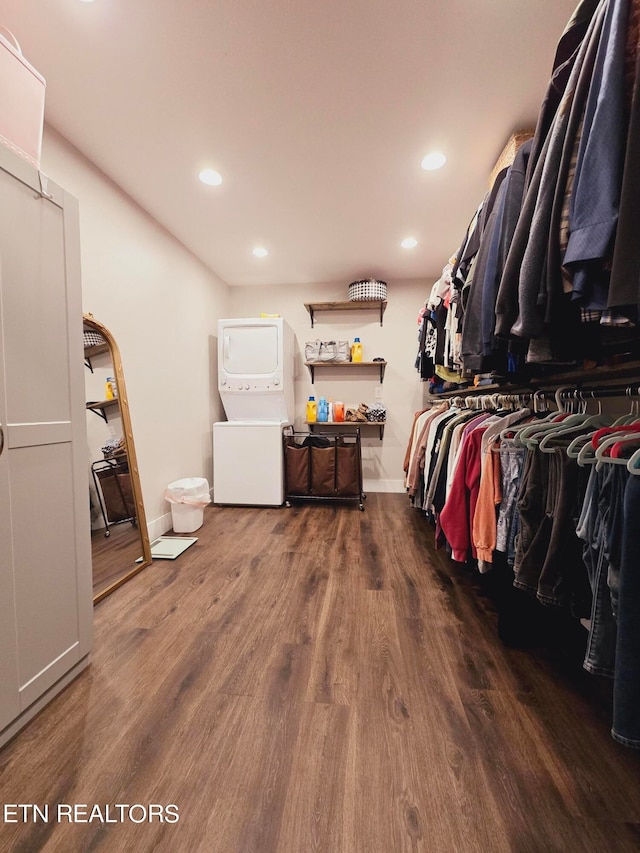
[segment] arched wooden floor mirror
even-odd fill
[[[90,314],[83,315],[89,476],[91,507],[93,578],[94,603],[97,603],[151,563],[151,554],[123,368],[118,346],[110,331]]]

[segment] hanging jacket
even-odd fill
[[[559,41],[554,60],[551,78],[539,113],[524,185],[528,187],[561,100],[581,43],[587,31],[590,22],[601,0],[581,0],[566,27]]]
[[[585,308],[599,310],[606,309],[609,281],[602,264],[609,254],[618,216],[626,130],[624,79],[626,46],[626,27],[629,14],[629,0],[611,0],[607,10],[591,80],[591,85],[585,108],[584,123],[572,193],[569,224],[570,235],[563,265],[571,267],[573,274],[573,298],[581,298]]]

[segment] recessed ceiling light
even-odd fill
[[[213,186],[219,186],[222,182],[222,176],[216,171],[212,169],[208,168],[203,170],[199,173],[199,177],[200,181],[208,185]]]
[[[424,157],[421,163],[423,170],[432,171],[442,168],[445,164],[447,159],[445,155],[439,152],[432,152]]]
[[[262,247],[257,247],[252,250],[253,255],[260,258],[266,257],[269,253],[268,250]]]
[[[412,237],[407,237],[401,241],[401,246],[406,249],[414,248],[417,244],[418,241]]]

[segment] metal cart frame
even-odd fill
[[[135,514],[135,505],[132,497],[128,498],[122,487],[121,475],[130,475],[127,455],[120,456],[96,461],[91,464],[91,470],[101,512],[105,527],[105,538],[110,536],[109,528],[115,525],[130,522],[133,526],[137,526],[137,518]],[[113,477],[124,511],[133,510],[131,515],[113,521],[109,520],[109,513],[106,499],[102,487],[102,480],[106,477]]]

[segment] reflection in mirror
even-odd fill
[[[89,476],[94,604],[152,562],[130,419],[128,401],[119,349],[111,333],[90,314],[83,315]]]

